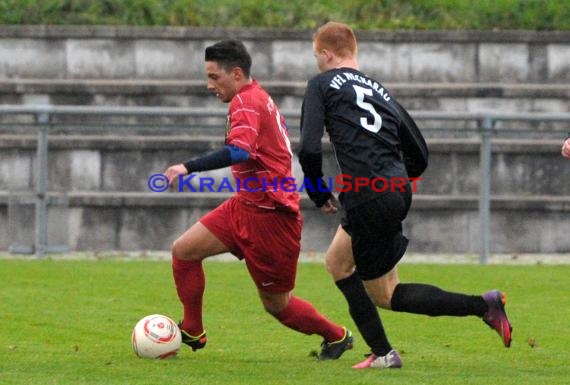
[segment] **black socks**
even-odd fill
[[[488,306],[481,296],[475,296],[456,293],[446,292],[435,286],[423,284],[403,284],[399,283],[395,289],[391,301],[391,306],[394,311],[428,315],[431,316],[465,316],[474,315],[482,317],[488,309]]]
[[[488,311],[488,306],[481,296],[447,292],[433,285],[411,283],[407,284],[399,283],[395,289],[391,301],[391,307],[393,311],[427,315],[432,316],[466,316],[473,315],[481,317]],[[349,312],[364,339],[375,355],[384,356],[392,349],[385,332],[376,307],[368,295],[358,274],[354,272],[351,276],[335,282],[349,304]]]
[[[388,340],[375,305],[369,297],[358,274],[355,272],[350,276],[335,282],[335,283],[347,300],[349,307],[349,312],[365,341],[371,349],[373,353],[379,356],[385,356],[392,348]]]

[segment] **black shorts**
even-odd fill
[[[406,191],[387,192],[379,194],[377,198],[357,206],[347,211],[341,222],[343,228],[352,238],[352,249],[357,270],[362,280],[369,280],[381,277],[392,269],[397,264],[404,254],[408,244],[408,240],[402,233],[402,222],[405,218],[411,205],[412,198],[411,187],[407,185]]]

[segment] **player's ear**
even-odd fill
[[[244,77],[243,69],[239,67],[234,67],[231,72],[232,76],[233,77],[235,81],[239,81],[245,78]]]
[[[332,61],[334,59],[334,55],[331,50],[326,49],[324,49],[321,51],[325,58],[327,63]]]

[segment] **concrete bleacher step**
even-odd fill
[[[224,138],[221,134],[195,136],[89,135],[49,135],[49,181],[56,190],[74,191],[89,190],[114,191],[148,191],[146,180],[150,175],[163,171],[166,165],[184,160],[190,157],[221,146]],[[553,178],[552,175],[570,175],[570,162],[565,162],[560,155],[560,139],[493,138],[492,143],[492,193],[512,195],[570,195],[570,186],[564,178]],[[420,192],[427,194],[478,194],[480,178],[479,161],[480,141],[476,138],[429,138],[430,164],[419,185]],[[34,186],[32,178],[13,178],[12,174],[16,168],[18,175],[34,175],[34,160],[36,155],[37,135],[0,135],[0,163],[4,166],[0,170],[0,180],[5,187],[17,183],[17,188],[30,189]],[[324,155],[325,175],[334,176],[338,174],[331,147],[325,142],[323,147]],[[228,169],[202,174],[206,176],[231,177]],[[299,164],[295,159],[293,171],[296,177],[302,176]],[[292,138],[292,148],[297,149],[298,138]]]
[[[0,79],[0,103],[16,105],[95,106],[116,107],[131,106],[194,108],[203,111],[217,111],[211,116],[168,117],[154,116],[115,116],[111,117],[66,115],[53,118],[54,129],[67,134],[85,132],[93,134],[136,133],[143,135],[202,134],[212,129],[222,130],[225,123],[225,107],[206,89],[204,80],[80,79]],[[570,112],[570,84],[559,84],[467,83],[394,83],[386,85],[408,110],[463,112],[496,111],[506,113],[534,112],[549,113]],[[306,82],[294,81],[261,81],[279,104],[294,137],[298,132],[300,110]],[[476,122],[421,121],[428,137],[448,137],[465,135],[477,130]],[[559,137],[558,131],[565,131],[569,123],[549,122],[516,122],[502,124],[502,128],[527,130],[527,134],[537,131],[552,138]],[[32,116],[11,116],[0,116],[0,133],[17,133],[23,131],[35,121]]]
[[[106,101],[96,97],[113,96],[121,96],[137,104],[152,105],[165,99],[156,99],[156,96],[176,96],[180,98],[178,102],[190,100],[189,96],[209,96],[214,99],[213,95],[206,88],[205,79],[190,80],[186,79],[56,79],[5,78],[0,80],[0,99],[3,104],[12,104],[29,103],[44,98],[46,102],[58,105],[88,105]],[[566,99],[570,98],[570,85],[565,83],[491,83],[479,82],[475,83],[439,82],[411,82],[401,83],[385,82],[384,86],[393,92],[398,98],[439,98],[454,97],[467,98]],[[276,81],[259,79],[260,83],[277,97],[303,97],[306,81]],[[170,103],[176,102],[175,98]]]
[[[169,250],[174,234],[178,234],[207,212],[221,203],[230,194],[194,193],[190,194],[134,192],[72,192],[53,194],[48,210],[48,218],[55,218],[48,229],[51,237],[59,239],[72,250]],[[563,252],[570,250],[570,243],[564,223],[570,211],[570,198],[546,196],[527,197],[515,196],[493,196],[491,202],[492,253],[496,253]],[[479,232],[478,197],[474,195],[429,195],[419,194],[414,197],[414,202],[408,218],[404,223],[404,231],[411,240],[409,252],[433,252],[478,253],[480,245]],[[6,218],[7,214],[3,209],[11,197],[8,193],[0,191],[0,249],[9,249],[18,235],[21,246],[33,247],[33,234],[28,230],[33,227],[33,193],[27,193],[29,199],[12,212],[12,218]],[[341,216],[324,216],[304,195],[301,204],[305,223],[302,239],[302,250],[307,251],[326,249],[339,222]],[[11,229],[4,229],[7,223],[11,223]],[[25,194],[20,193],[19,199],[23,199]]]
[[[167,165],[222,144],[222,135],[199,136],[81,135],[50,135],[48,160],[49,164],[48,189],[54,195],[50,210],[59,210],[57,217],[65,223],[53,222],[49,228],[73,250],[114,250],[169,249],[173,233],[178,233],[227,197],[228,193],[151,193],[146,180],[153,174],[162,172]],[[491,173],[491,223],[493,252],[557,252],[570,250],[570,240],[566,233],[567,216],[570,211],[570,186],[563,176],[570,175],[570,162],[560,157],[560,140],[494,139]],[[405,230],[412,240],[410,251],[476,253],[479,249],[478,191],[480,186],[479,153],[480,142],[476,139],[439,139],[428,139],[431,155],[429,168],[422,177]],[[37,135],[14,134],[0,136],[0,249],[9,249],[13,238],[7,224],[20,235],[32,227]],[[306,224],[303,236],[303,250],[325,250],[338,224],[338,218],[324,217],[303,194],[302,204]],[[325,176],[337,175],[330,147],[325,146]],[[226,170],[199,174],[218,180],[231,177]],[[21,199],[25,196],[31,197],[26,208],[10,208],[10,201]],[[302,174],[295,159],[294,175],[299,178]],[[17,218],[8,218],[9,211],[14,214]],[[62,234],[64,227],[69,233]]]

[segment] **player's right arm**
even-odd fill
[[[301,120],[301,133],[300,148],[298,154],[300,163],[306,180],[310,182],[312,188],[307,188],[306,190],[311,200],[315,203],[317,207],[322,207],[331,199],[332,195],[330,192],[319,190],[327,190],[325,182],[322,179],[323,175],[322,168],[322,145],[321,143],[324,132],[325,120],[325,113],[324,96],[319,88],[318,77],[309,81],[305,94],[302,107]],[[318,189],[319,184],[325,188]]]
[[[249,159],[249,152],[241,148],[234,145],[227,145],[222,148],[191,159],[183,163],[173,165],[167,168],[164,174],[168,179],[171,186],[172,186],[174,181],[181,175],[186,175],[195,172],[224,168],[236,163],[244,162]]]

